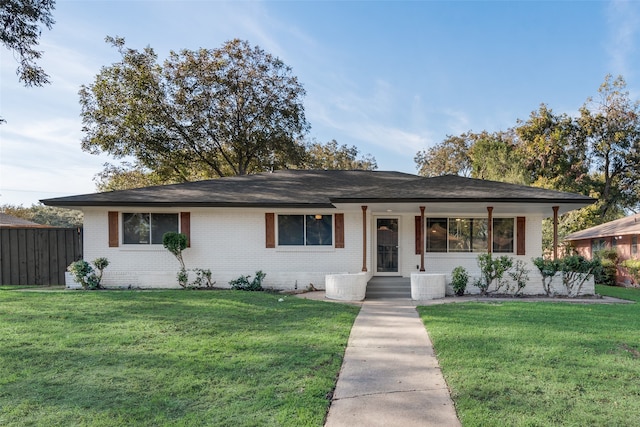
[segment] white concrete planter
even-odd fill
[[[337,300],[350,301],[362,301],[365,297],[367,282],[367,277],[365,273],[345,274],[336,274],[326,275],[325,278],[326,298]]]
[[[82,289],[82,285],[76,282],[73,276],[70,272],[65,272],[65,288],[68,289]]]
[[[445,296],[446,283],[445,274],[437,274],[411,273],[411,296],[413,300],[429,300],[433,299],[444,298]]]

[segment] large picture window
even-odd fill
[[[488,218],[426,218],[426,252],[486,252],[488,248]],[[514,249],[514,218],[493,218],[493,252],[512,253]]]
[[[278,215],[278,244],[282,246],[333,246],[332,215],[318,215]]]
[[[123,231],[123,244],[162,244],[163,235],[168,232],[179,232],[178,213],[122,213]]]

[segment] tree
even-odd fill
[[[55,0],[0,0],[0,42],[8,49],[13,51],[19,64],[16,73],[20,81],[26,86],[41,86],[50,83],[49,77],[35,61],[42,57],[42,52],[33,48],[38,45],[41,34],[41,24],[50,30],[55,22],[52,17],[52,12],[55,7]]]
[[[470,151],[472,172],[471,175],[474,178],[497,181],[508,182],[518,184],[528,184],[523,162],[516,149],[513,131],[490,133],[484,132],[474,135],[474,142]]]
[[[552,189],[588,194],[591,184],[587,154],[584,139],[579,137],[579,128],[573,119],[566,114],[556,115],[545,104],[541,104],[539,110],[533,111],[527,121],[519,121],[515,131],[518,137],[517,149],[526,169],[529,181],[535,186]]]
[[[345,170],[377,170],[377,163],[374,157],[368,154],[363,157],[358,159],[359,149],[355,146],[349,147],[345,144],[338,146],[338,142],[334,139],[324,145],[315,141],[307,144],[306,151],[306,158],[304,164],[304,169],[315,169],[334,170],[338,169]]]
[[[121,55],[121,61],[102,68],[92,85],[82,87],[79,93],[84,135],[81,148],[92,153],[106,152],[117,158],[134,158],[137,167],[156,173],[165,181],[192,181],[194,169],[203,178],[249,174],[303,164],[304,146],[300,141],[309,128],[301,101],[306,92],[291,71],[281,60],[257,47],[251,47],[248,42],[235,39],[216,49],[183,50],[178,53],[172,51],[162,65],[157,63],[157,56],[150,46],[140,51],[125,47],[124,38],[107,37],[106,41],[114,46]]]
[[[601,174],[602,180],[597,190],[603,203],[600,209],[601,216],[605,217],[609,211],[617,207],[630,208],[637,208],[640,202],[640,195],[637,191],[640,178],[640,103],[631,101],[624,79],[620,76],[614,79],[609,74],[598,90],[600,98],[596,102],[590,97],[580,110],[580,116],[577,120],[582,136],[589,148],[589,154],[593,168]]]
[[[70,228],[81,227],[83,223],[83,213],[78,210],[67,209],[55,207],[46,206],[39,204],[26,208],[20,205],[15,205],[5,204],[0,206],[0,212],[40,224],[56,227]]]
[[[96,185],[96,190],[101,192],[121,190],[151,186],[178,183],[179,181],[164,178],[161,174],[146,169],[138,165],[127,162],[124,162],[120,165],[116,165],[105,163],[103,171],[97,174],[94,178]]]
[[[473,143],[473,134],[469,132],[458,136],[447,135],[444,141],[428,149],[417,153],[414,159],[420,175],[428,177],[439,176],[449,174],[464,176],[470,176],[471,170],[471,164],[470,149]]]

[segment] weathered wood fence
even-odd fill
[[[0,233],[0,285],[65,285],[65,272],[68,265],[77,260],[82,259],[83,253],[81,228],[1,228]]]

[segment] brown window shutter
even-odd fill
[[[180,227],[181,233],[186,235],[187,237],[187,247],[191,247],[190,226],[190,212],[181,212],[180,215]]]
[[[265,213],[266,246],[266,248],[275,248],[275,213]]]
[[[335,248],[345,248],[344,231],[344,214],[340,213],[341,214],[335,214]]]
[[[119,213],[114,211],[108,211],[108,243],[109,247],[119,247],[119,222],[118,224],[119,217]]]
[[[421,216],[415,216],[415,253],[420,255],[421,251]]]
[[[525,255],[526,250],[525,247],[525,239],[526,217],[517,217],[517,224],[516,228],[517,238],[517,244],[516,255]]]

